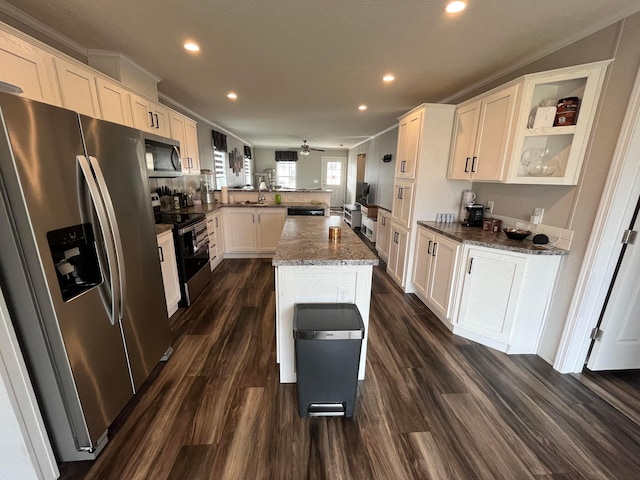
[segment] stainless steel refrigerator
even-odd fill
[[[141,135],[138,130],[83,116],[68,110],[0,93],[0,237],[2,241],[0,260],[0,280],[57,457],[61,461],[94,459],[106,443],[108,427],[162,359],[170,354],[172,337],[169,328]]]

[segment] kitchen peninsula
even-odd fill
[[[373,266],[378,264],[378,258],[342,220],[342,217],[291,217],[287,218],[272,264],[275,268],[276,288],[276,338],[277,360],[280,366],[280,383],[296,383],[296,378],[292,327],[294,303],[334,303],[338,302],[353,303],[358,307],[365,326],[365,335],[363,340],[358,377],[360,381],[364,379],[365,371],[372,275]],[[342,226],[340,242],[329,242],[328,231],[330,226]]]

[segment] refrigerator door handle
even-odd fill
[[[99,189],[92,172],[90,165],[85,156],[78,155],[76,158],[82,172],[91,196],[102,232],[104,247],[106,252],[109,269],[109,273],[111,284],[111,301],[112,305],[110,313],[108,311],[110,323],[115,325],[120,305],[120,289],[118,283],[119,281],[114,245],[106,236],[110,232],[108,219],[105,208],[102,202]]]
[[[119,300],[118,319],[122,320],[124,312],[126,286],[125,283],[125,275],[123,257],[123,249],[120,232],[109,190],[96,157],[90,156],[89,160],[99,187],[100,193],[104,202],[105,207],[111,229],[112,236],[115,247],[115,256],[119,280],[118,284],[119,288]]]

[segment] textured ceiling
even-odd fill
[[[159,91],[258,147],[296,147],[306,138],[312,147],[349,147],[395,124],[396,117],[422,102],[436,102],[527,57],[596,26],[602,27],[640,9],[639,0],[470,0],[466,12],[453,18],[443,14],[444,0],[188,0],[110,0],[102,2],[81,0],[8,0],[10,4],[87,48],[121,52],[162,78]],[[190,38],[200,43],[201,53],[192,56],[184,51],[181,43]],[[396,81],[389,85],[382,84],[381,76],[389,71],[395,73]],[[238,101],[230,102],[225,95],[232,90],[238,93]],[[360,103],[369,105],[365,113],[357,110]]]

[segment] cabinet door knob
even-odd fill
[[[433,247],[432,256],[435,257],[436,255],[437,247],[438,243],[436,243],[438,242],[434,243]]]
[[[470,260],[469,264],[468,273],[469,274],[471,274],[472,270],[473,258],[473,256]]]
[[[470,157],[466,157],[465,166],[464,172],[467,173],[469,172],[468,168],[469,160],[470,162]]]
[[[476,156],[474,156],[472,160],[471,172],[474,173],[476,172],[476,165],[478,157]]]
[[[161,262],[164,262],[163,248],[162,247],[158,247],[159,251],[160,259]]]
[[[154,120],[152,112],[149,112],[150,120],[150,127],[154,128],[155,126],[154,124]]]
[[[430,256],[431,253],[431,251],[432,243],[433,243],[430,239],[429,242],[427,252]]]
[[[160,128],[159,125],[159,121],[158,114],[154,114],[156,123],[156,128]]]

